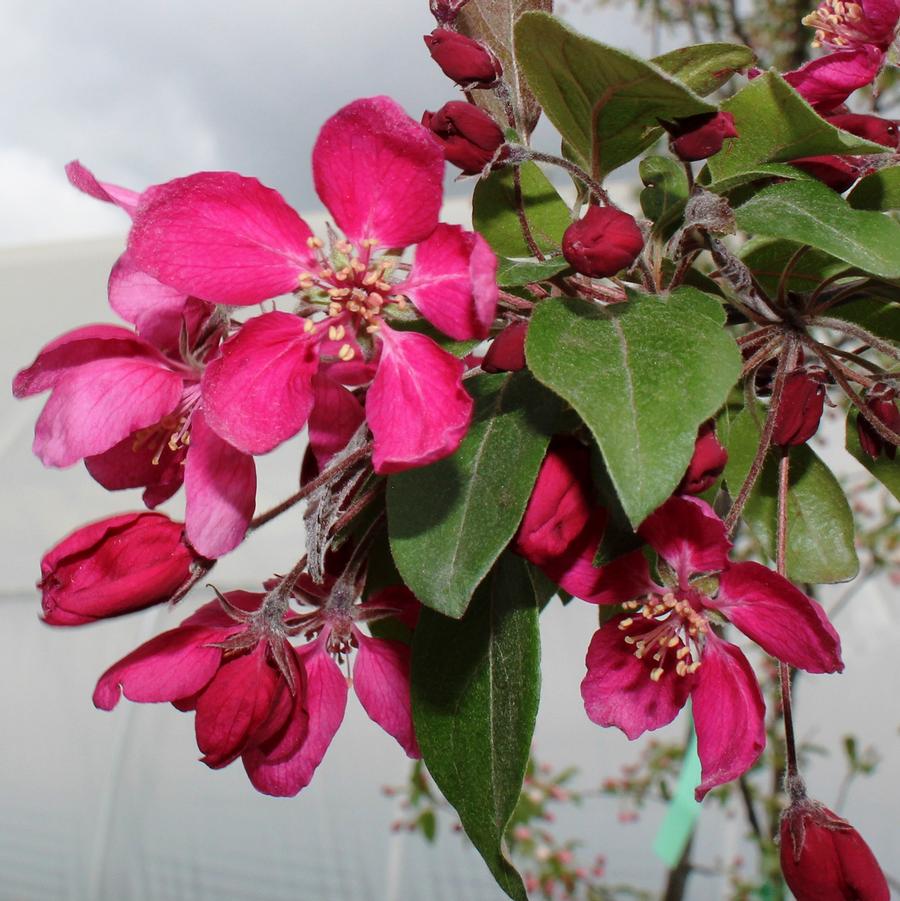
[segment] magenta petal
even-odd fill
[[[676,676],[673,666],[667,667],[659,681],[653,682],[649,676],[657,664],[648,657],[640,659],[634,656],[634,647],[625,643],[624,638],[634,630],[622,631],[618,627],[625,617],[616,617],[595,632],[586,655],[587,674],[581,684],[581,691],[588,717],[601,726],[615,726],[622,730],[630,740],[634,740],[646,731],[652,731],[672,721],[684,705],[694,682],[694,675]]]
[[[191,443],[185,467],[186,512],[185,517],[186,532],[189,542],[205,557],[216,558],[235,548],[243,539],[255,508],[256,476],[253,458],[232,447],[208,427],[201,412],[197,410],[191,420]]]
[[[85,457],[102,453],[136,431],[153,425],[177,407],[183,388],[181,376],[155,362],[139,358],[115,358],[98,360],[81,366],[56,385],[35,426],[34,452],[46,466],[66,467]]]
[[[702,766],[702,781],[695,791],[696,800],[701,801],[709,790],[736,778],[748,770],[759,757],[765,746],[765,706],[754,671],[741,651],[735,646],[717,637],[710,630],[702,656],[702,661],[691,696],[699,756]]]
[[[183,483],[185,448],[180,448],[174,453],[166,447],[159,453],[161,443],[165,441],[167,436],[156,435],[154,441],[142,441],[136,436],[128,436],[103,453],[84,458],[85,465],[92,478],[109,491],[145,487],[144,502],[151,509],[171,497]]]
[[[686,588],[688,578],[695,574],[722,571],[728,564],[728,555],[731,545],[726,536],[724,524],[704,501],[691,497],[676,496],[671,498],[640,525],[638,532],[677,573],[682,588]]]
[[[370,718],[397,740],[409,757],[416,758],[421,756],[413,728],[410,693],[410,647],[400,642],[370,638],[357,631],[358,650],[353,672],[353,683],[357,696]]]
[[[601,567],[592,566],[602,533],[574,558],[563,558],[543,568],[554,581],[571,594],[585,601],[602,605],[619,604],[656,592],[660,589],[651,578],[647,560],[640,550],[633,551]]]
[[[487,337],[495,316],[498,294],[496,279],[497,263],[496,257],[485,240],[477,233],[465,231],[459,226],[439,224],[428,238],[417,246],[413,267],[408,280],[396,288],[397,292],[407,295],[426,318],[441,331],[457,340]]]
[[[394,100],[382,96],[354,101],[337,112],[322,127],[313,151],[313,170],[316,190],[341,229],[355,244],[370,238],[383,247],[404,247],[424,240],[437,225],[443,190],[444,155],[440,145],[428,130],[408,116]]]
[[[98,200],[115,204],[125,211],[128,215],[133,217],[140,197],[139,193],[129,189],[108,183],[98,181],[91,171],[76,160],[65,165],[65,171],[70,183],[79,190]]]
[[[203,626],[181,626],[159,635],[142,645],[112,666],[100,677],[93,695],[93,702],[99,709],[110,710],[114,708],[122,695],[134,702],[155,702],[172,701],[190,696],[201,690],[215,674],[221,660],[222,650],[208,643],[223,640],[226,634]]]
[[[293,314],[275,311],[252,318],[243,325],[238,333],[222,345],[220,355],[207,366],[202,379],[204,411],[208,425],[233,446],[249,454],[267,453],[303,429],[313,405],[312,378],[319,366],[315,339],[304,328],[304,321]]]
[[[884,61],[884,53],[873,46],[865,44],[856,49],[839,51],[811,60],[799,68],[785,74],[784,78],[808,103],[821,110],[828,111],[841,105],[852,92],[871,83],[877,75]]]
[[[306,707],[308,718],[308,730],[306,738],[296,753],[289,758],[276,762],[268,761],[262,752],[251,750],[244,757],[245,767],[254,786],[261,792],[280,797],[292,796],[308,785],[342,721],[345,712],[348,689],[346,680],[339,667],[325,651],[321,639],[298,650],[297,654],[305,670],[307,682]]]
[[[343,450],[364,421],[365,415],[362,405],[350,391],[325,375],[317,374],[312,380],[315,402],[309,420],[309,444],[320,471],[324,469],[333,456]]]
[[[167,285],[210,302],[239,305],[247,305],[296,290],[300,274],[316,264],[307,242],[312,235],[308,226],[276,191],[262,185],[258,180],[230,172],[202,172],[158,186],[139,208],[129,239],[129,252],[135,265]]]
[[[374,439],[373,463],[376,473],[385,474],[425,465],[455,452],[468,429],[474,403],[462,385],[464,363],[443,350],[429,337],[413,332],[397,332],[383,324],[379,332],[383,341],[382,356],[366,401],[366,414]]]
[[[223,767],[238,757],[249,739],[266,720],[276,696],[279,676],[266,660],[267,645],[263,641],[250,652],[236,657],[221,666],[210,683],[197,698],[195,726],[198,747],[204,755],[203,762],[213,768]]]
[[[722,611],[733,624],[770,654],[790,665],[815,674],[843,671],[839,637],[819,604],[807,596],[782,576],[755,562],[744,562],[731,565],[720,577],[719,592],[715,600],[706,601],[707,605]]]

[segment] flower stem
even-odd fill
[[[554,165],[565,170],[589,189],[599,202],[609,207],[618,208],[604,188],[578,165],[564,158],[541,152],[523,146],[514,148],[523,154],[526,159]]]

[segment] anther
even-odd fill
[[[337,326],[330,326],[328,332],[329,340],[336,341],[340,341],[345,337],[346,331],[343,325],[339,325]]]
[[[618,627],[621,631],[627,629],[634,624],[633,618],[629,617],[624,619],[619,623]]]
[[[306,241],[307,245],[310,249],[320,249],[324,246],[323,241],[319,238],[314,236],[310,236]]]
[[[354,349],[348,344],[343,344],[338,353],[338,356],[342,361],[347,362],[353,359],[355,355]]]
[[[658,682],[664,674],[664,669],[661,667],[657,667],[651,671],[650,677],[653,682]]]

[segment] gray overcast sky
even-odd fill
[[[434,26],[425,0],[189,0],[78,0],[3,0],[0,27],[5,38],[0,64],[0,246],[120,232],[125,224],[118,212],[78,195],[64,180],[62,166],[77,156],[103,179],[138,188],[201,169],[234,169],[278,188],[297,208],[317,207],[309,170],[310,151],[320,124],[341,105],[359,96],[390,93],[414,116],[455,97],[455,90],[429,59],[421,36]],[[572,12],[566,17],[579,28],[620,46],[645,51],[648,38],[620,9]]]

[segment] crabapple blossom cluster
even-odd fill
[[[330,220],[318,235],[277,191],[237,172],[197,172],[138,192],[101,181],[77,161],[66,169],[76,189],[121,208],[130,220],[127,247],[109,274],[109,306],[126,324],[85,325],[50,341],[14,380],[18,398],[50,392],[35,427],[34,452],[49,468],[78,463],[106,490],[141,489],[145,508],[80,527],[45,554],[40,567],[45,623],[79,626],[185,598],[216,564],[277,516],[302,514],[307,540],[278,577],[262,573],[253,589],[213,593],[200,608],[110,666],[96,684],[94,704],[109,711],[120,701],[165,702],[193,715],[201,760],[215,770],[240,759],[254,787],[270,795],[295,795],[309,783],[341,723],[351,685],[365,711],[411,757],[421,757],[506,892],[521,900],[526,890],[504,857],[502,834],[525,775],[540,677],[538,616],[555,595],[607,608],[599,630],[579,639],[587,660],[581,692],[588,719],[636,738],[671,723],[689,701],[702,772],[696,798],[749,773],[766,746],[766,700],[752,661],[766,654],[778,663],[786,755],[782,866],[797,897],[884,897],[876,859],[851,826],[805,795],[792,730],[790,668],[821,674],[842,672],[840,640],[811,587],[856,575],[853,516],[838,482],[810,446],[827,406],[847,408],[847,450],[877,479],[896,492],[899,426],[896,328],[900,227],[888,214],[900,191],[897,123],[844,106],[886,66],[900,11],[894,0],[823,3],[808,19],[826,53],[785,76],[758,70],[748,47],[704,44],[648,63],[577,34],[536,3],[519,3],[509,42],[486,25],[477,0],[431,0],[438,27],[424,39],[430,55],[463,95],[415,120],[387,96],[355,100],[324,122],[312,152],[312,181]],[[300,487],[272,510],[256,510],[256,472],[269,452],[291,440],[302,458]],[[472,229],[440,222],[446,161],[474,180]],[[603,186],[608,173],[642,154],[640,208],[622,209]],[[531,134],[541,112],[560,133],[566,152],[557,156],[532,147]],[[516,789],[493,799],[490,824],[476,794],[484,783]],[[544,173],[556,168],[579,189],[570,205]],[[156,511],[184,486],[184,522]],[[742,73],[749,77],[721,104],[709,96]]]

